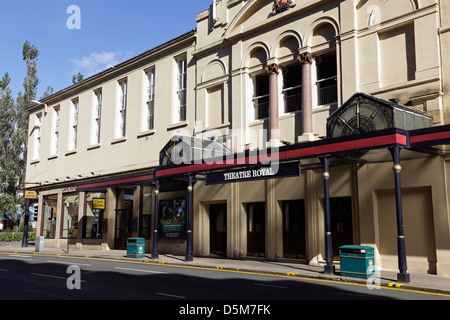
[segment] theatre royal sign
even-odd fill
[[[228,183],[237,182],[257,180],[277,178],[300,176],[300,162],[292,162],[290,163],[284,163],[276,165],[266,166],[251,166],[235,170],[207,173],[205,183],[208,185]]]

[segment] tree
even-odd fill
[[[10,80],[9,75],[6,73],[0,82],[0,194],[10,194],[14,193],[17,182],[16,175],[14,169],[11,165],[14,161],[13,156],[13,135],[15,128],[15,108],[14,101],[11,95],[11,89],[9,88]]]
[[[74,84],[76,84],[80,82],[84,79],[84,77],[79,71],[77,75],[73,75],[72,82]]]
[[[37,75],[38,71],[37,66],[37,62],[39,55],[39,50],[33,45],[27,41],[23,45],[22,55],[27,67],[27,72],[23,84],[24,92],[19,92],[16,104],[14,130],[12,137],[11,150],[11,157],[14,159],[10,165],[15,171],[17,178],[15,188],[10,190],[16,201],[16,204],[23,207],[24,203],[23,196],[19,198],[19,192],[21,192],[25,185],[25,174],[27,155],[27,147],[28,141],[27,137],[29,117],[27,109],[31,104],[31,101],[36,99],[37,89],[39,82]]]
[[[42,95],[40,99],[41,100],[53,94],[54,89],[50,86],[48,86],[46,90]]]

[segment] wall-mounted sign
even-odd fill
[[[93,208],[94,209],[105,209],[105,207],[106,199],[96,198],[92,200]]]
[[[237,182],[257,180],[278,178],[300,176],[300,162],[294,162],[292,163],[286,163],[267,166],[253,166],[244,168],[237,170],[225,171],[210,173],[206,174],[205,184],[208,185]]]
[[[37,199],[37,192],[35,191],[25,191],[25,199]]]

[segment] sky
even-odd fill
[[[22,57],[22,45],[29,40],[40,52],[37,64],[39,83],[37,98],[39,99],[49,85],[56,92],[72,85],[72,77],[79,72],[86,78],[137,55],[196,28],[195,18],[197,14],[209,8],[213,0],[174,0],[168,1],[146,0],[129,0],[125,1],[111,0],[0,0],[0,79],[7,73],[11,79],[10,87],[14,98],[23,90],[23,81],[26,75],[26,67]]]

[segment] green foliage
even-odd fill
[[[80,82],[84,79],[84,77],[79,71],[77,75],[73,75],[72,82],[74,84],[76,84]]]
[[[0,232],[0,242],[7,242],[18,241],[22,241],[23,236],[23,232],[1,231],[3,232]],[[34,231],[32,232],[28,232],[27,241],[35,241],[36,239],[36,232]]]
[[[23,83],[23,92],[19,93],[16,101],[12,98],[11,91],[9,86],[11,81],[7,72],[0,81],[0,215],[15,213],[18,205],[23,205],[24,201],[19,195],[25,184],[25,173],[27,154],[28,128],[29,116],[27,110],[31,103],[36,97],[37,87],[39,83],[38,76],[37,61],[39,54],[39,50],[33,45],[27,41],[23,44],[22,57],[26,64],[27,69],[26,76]]]

